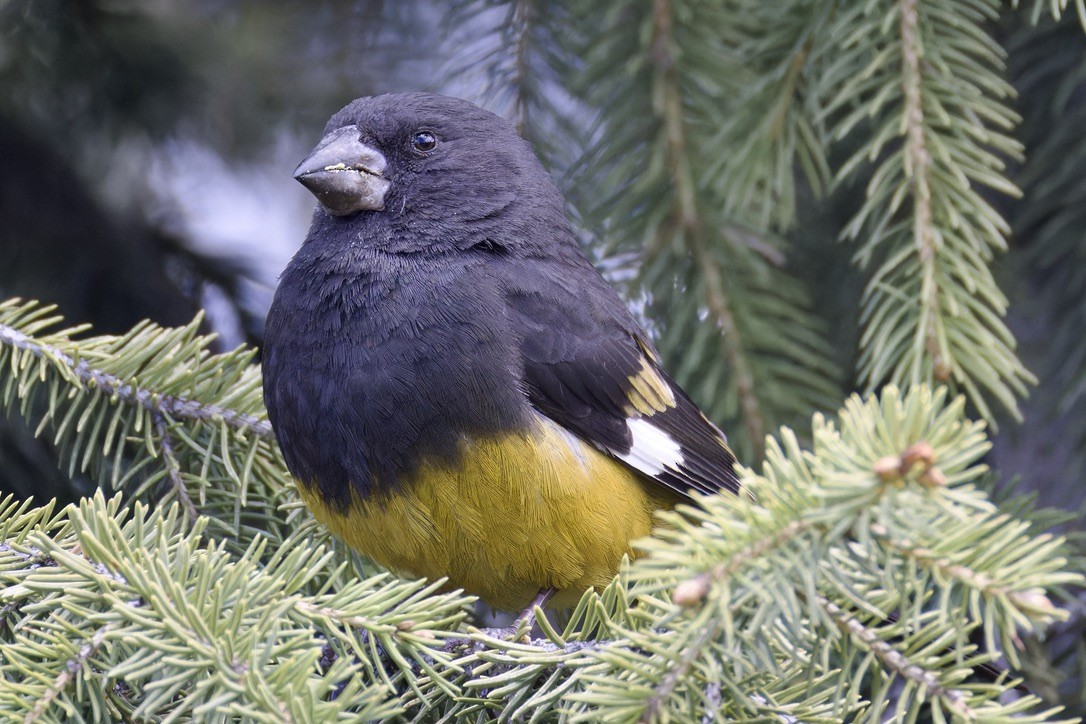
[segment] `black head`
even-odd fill
[[[449,251],[487,244],[504,248],[510,245],[531,246],[540,226],[567,228],[562,198],[530,147],[507,121],[466,101],[436,94],[406,93],[360,98],[333,115],[318,146],[299,166],[294,176],[315,195],[320,203],[310,238],[350,237],[381,245],[392,252]],[[548,244],[556,242],[552,231]]]

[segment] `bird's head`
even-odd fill
[[[464,100],[428,93],[385,94],[356,100],[332,116],[318,145],[299,165],[293,174],[320,202],[313,228],[344,231],[385,229],[383,241],[394,251],[419,251],[439,247],[462,248],[480,243],[510,244],[541,223],[565,225],[562,198],[529,145],[509,122]],[[503,231],[501,240],[492,238],[499,227]]]

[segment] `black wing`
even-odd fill
[[[581,288],[566,301],[528,290],[509,296],[508,303],[518,329],[522,331],[521,347],[527,395],[535,408],[585,440],[678,494],[689,497],[691,490],[706,494],[739,490],[734,457],[722,432],[707,419],[698,407],[658,366],[656,354],[631,319],[610,287],[603,290],[608,299],[587,300]]]

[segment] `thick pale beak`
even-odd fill
[[[378,150],[361,142],[359,129],[352,125],[334,130],[324,137],[318,145],[295,169],[293,177],[305,186],[328,212],[337,216],[346,216],[365,210],[376,211],[384,208],[384,198],[392,183],[382,177],[387,165],[386,159]]]

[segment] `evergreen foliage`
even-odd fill
[[[269,437],[248,349],[213,356],[193,325],[173,330],[144,325],[124,337],[72,337],[47,307],[9,301],[0,308],[0,364],[5,371],[4,402],[53,435],[71,464],[86,468],[109,490],[63,510],[8,499],[0,505],[0,708],[27,721],[232,717],[256,721],[325,721],[338,717],[435,719],[439,716],[628,721],[683,720],[713,711],[722,719],[880,720],[885,716],[1041,721],[1053,716],[1032,696],[1011,697],[1015,680],[1005,675],[992,684],[971,676],[981,665],[1001,659],[1018,665],[1017,636],[1066,617],[1047,592],[1082,580],[1064,569],[1063,542],[999,511],[975,483],[985,474],[983,424],[964,420],[965,399],[919,386],[905,395],[889,386],[879,398],[851,398],[834,423],[817,414],[809,453],[787,427],[769,441],[763,470],[742,475],[753,497],[715,496],[663,516],[660,534],[642,544],[645,553],[601,592],[588,591],[561,631],[544,621],[543,639],[507,641],[465,625],[471,599],[424,582],[402,581],[356,566],[300,508]]]
[[[855,4],[840,13],[833,37],[844,38],[842,51],[825,74],[834,90],[827,112],[842,114],[834,134],[840,138],[858,132],[864,140],[837,173],[845,178],[869,162],[866,201],[844,231],[851,239],[862,239],[856,254],[861,265],[875,268],[865,292],[859,373],[867,387],[889,380],[899,384],[952,381],[963,388],[985,416],[991,418],[989,397],[1017,413],[1017,402],[1033,379],[1015,355],[1015,340],[1002,320],[1008,305],[989,268],[995,252],[1005,250],[1008,224],[982,192],[983,187],[1013,196],[1019,192],[1005,175],[1004,159],[1020,156],[1020,144],[1009,134],[1018,119],[1006,103],[1013,90],[1003,78],[1003,52],[982,25],[995,19],[999,3],[974,0],[943,2],[905,0],[877,13],[872,5]]]

